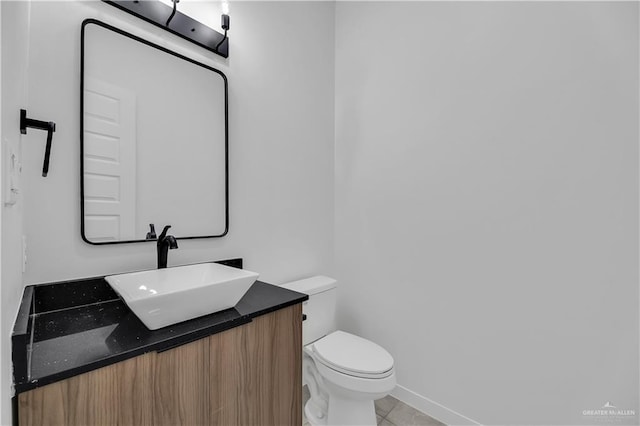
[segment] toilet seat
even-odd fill
[[[383,379],[393,374],[393,358],[384,348],[364,338],[341,331],[336,331],[318,340],[311,345],[311,351],[317,361],[327,367],[340,373],[359,378],[368,379]]]

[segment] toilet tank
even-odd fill
[[[309,300],[303,302],[303,312],[306,316],[306,320],[303,323],[303,346],[315,341],[336,330],[336,320],[335,316],[336,308],[336,280],[325,276],[315,276],[308,278],[286,283],[281,285],[282,287],[309,295]]]

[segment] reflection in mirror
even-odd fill
[[[87,20],[83,23],[82,52],[82,165],[81,170],[82,192],[82,236],[85,241],[96,244],[144,241],[151,223],[161,228],[172,224],[172,232],[178,239],[225,236],[228,225],[227,138],[227,84],[225,75],[219,71],[98,21]]]

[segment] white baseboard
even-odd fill
[[[416,393],[398,384],[395,389],[390,394],[397,399],[425,413],[439,421],[449,426],[460,425],[480,425],[482,424],[440,404],[430,399]]]

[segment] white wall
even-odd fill
[[[7,405],[9,401],[10,387],[3,379],[2,372],[5,371],[5,374],[10,371],[10,360],[7,359],[10,350],[7,344],[3,344],[3,325],[2,312],[5,310],[4,307],[0,310],[0,424],[6,417],[8,421],[8,415],[4,414],[9,407]],[[2,99],[2,33],[0,27],[0,99]],[[2,154],[2,142],[0,138],[0,187],[3,184],[2,173],[4,169],[2,162],[5,158]],[[2,272],[2,248],[0,242],[0,306],[2,306],[2,280],[1,276]],[[3,126],[2,123],[2,104],[0,101],[0,137],[1,138]],[[2,221],[2,209],[0,209],[0,240],[1,242],[2,231],[1,227]],[[0,5],[0,24],[2,21],[2,8]]]
[[[336,266],[340,289],[340,322],[343,327],[378,341],[395,356],[399,385],[396,394],[448,422],[496,424],[591,424],[603,420],[583,417],[583,410],[598,409],[607,402],[638,412],[638,3],[520,2],[339,2],[336,9]],[[637,424],[638,417],[621,421]]]
[[[25,212],[24,216],[28,261],[24,280],[27,284],[156,267],[155,243],[94,247],[80,239],[79,180],[79,94],[80,26],[83,18],[94,17],[157,41],[157,33],[165,39],[159,41],[222,70],[229,77],[230,161],[230,230],[227,238],[198,241],[179,241],[180,248],[169,253],[169,265],[240,256],[245,258],[247,268],[258,271],[263,280],[277,282],[331,270],[333,243],[333,5],[328,3],[235,2],[231,9],[230,54],[228,61],[151,26],[101,2],[34,2],[31,8],[31,35],[29,79],[30,115],[58,123],[53,143],[49,177],[40,177],[44,138],[36,132],[27,136],[24,147]]]
[[[1,126],[2,150],[9,144],[17,147],[16,152],[19,156],[20,139],[19,124],[19,108],[27,108],[27,56],[29,40],[29,2],[2,1],[0,5],[1,15],[1,66],[2,117]],[[22,199],[18,197],[18,204],[9,207],[4,205],[4,199],[0,202],[2,206],[0,298],[1,313],[0,346],[0,424],[11,424],[11,407],[10,403],[12,378],[11,374],[11,350],[10,337],[23,289],[22,276],[22,220],[23,204]],[[4,171],[4,162],[0,168]],[[4,184],[4,175],[1,180]]]

